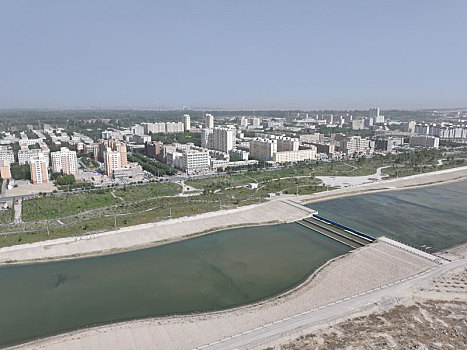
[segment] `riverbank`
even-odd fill
[[[112,231],[82,236],[71,237],[0,248],[0,263],[25,262],[34,262],[54,259],[75,258],[94,255],[113,253],[141,248],[193,237],[223,229],[251,225],[292,222],[310,215],[312,211],[303,207],[287,201],[287,199],[304,204],[367,193],[400,190],[440,184],[467,179],[467,167],[461,167],[390,180],[382,180],[378,182],[316,193],[311,195],[285,195],[271,200],[265,203],[252,205],[229,210],[224,210],[148,224],[134,226]]]
[[[111,349],[115,348],[138,349],[162,348],[167,349],[185,349],[202,348],[206,345],[212,344],[206,348],[232,348],[228,343],[234,339],[255,343],[259,339],[254,334],[264,329],[271,333],[276,327],[282,337],[297,331],[294,323],[302,321],[306,324],[317,322],[321,323],[330,317],[335,317],[335,312],[341,315],[366,305],[381,293],[386,297],[394,293],[389,289],[401,285],[415,277],[422,278],[425,274],[448,270],[455,265],[449,264],[441,265],[381,240],[374,244],[358,249],[327,264],[317,273],[299,288],[275,298],[257,304],[219,312],[132,321],[81,330],[45,339],[15,347],[15,349]],[[465,259],[454,263],[465,266]],[[399,293],[407,293],[404,288]]]
[[[328,191],[325,191],[309,195],[295,196],[295,200],[301,203],[308,204],[316,202],[345,197],[358,195],[366,193],[372,193],[393,191],[419,188],[467,180],[467,167],[458,167],[460,168],[455,168],[405,177],[386,180],[382,179],[378,181],[354,186],[350,186]]]
[[[127,250],[133,250],[193,237],[214,232],[218,230],[244,226],[273,224],[293,222],[310,215],[314,210],[284,200],[276,200],[265,203],[241,207],[236,209],[205,213],[199,215],[174,219],[153,223],[124,228],[118,230],[83,236],[70,237],[0,248],[0,263],[10,263],[33,262],[71,258],[76,258],[94,255],[115,253]]]
[[[454,265],[450,268],[432,275],[414,280],[409,286],[395,290],[391,296],[382,302],[354,311],[315,325],[311,324],[307,327],[283,335],[263,343],[257,349],[281,350],[310,349],[326,350],[344,347],[359,348],[365,347],[374,348],[450,348],[455,349],[462,348],[465,344],[466,330],[464,321],[467,302],[467,244],[463,244],[438,254],[453,259]],[[430,328],[430,332],[425,331]]]

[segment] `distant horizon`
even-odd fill
[[[262,111],[301,111],[305,112],[316,111],[337,111],[341,112],[358,111],[367,111],[371,108],[378,108],[382,111],[458,111],[467,110],[467,106],[460,107],[456,106],[442,107],[429,107],[413,108],[391,107],[384,108],[376,105],[366,107],[344,108],[267,108],[249,108],[245,107],[233,108],[211,107],[193,107],[189,106],[185,107],[171,106],[164,106],[160,107],[156,106],[115,106],[93,107],[94,106],[84,107],[73,106],[67,107],[18,107],[6,108],[0,107],[0,112],[11,111],[95,111],[101,110],[106,111],[123,111],[127,110],[142,111],[178,111],[182,112],[187,111]]]

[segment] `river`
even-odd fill
[[[276,295],[298,284],[328,260],[348,252],[348,248],[297,224],[286,224],[226,230],[200,237],[151,248],[111,255],[64,261],[0,267],[0,347],[92,325],[147,317],[217,310],[250,303]],[[321,215],[375,236],[385,235],[416,246],[427,245],[433,250],[441,250],[467,241],[467,181],[444,185],[410,190],[361,195],[311,204]]]

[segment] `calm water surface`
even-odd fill
[[[344,198],[311,204],[308,206],[318,210],[320,215],[374,236],[379,236],[383,235],[409,244],[416,247],[427,245],[431,247],[433,252],[467,242],[467,181],[448,184],[409,190],[370,194]]]
[[[15,343],[90,325],[160,315],[220,309],[251,302],[277,294],[300,282],[318,267],[330,259],[348,251],[347,247],[317,234],[297,224],[288,224],[227,230],[210,235],[157,247],[120,254],[60,262],[4,267],[0,267],[0,346]]]
[[[120,254],[60,262],[0,267],[0,346],[16,343],[91,325],[153,316],[221,309],[248,303],[277,294],[297,284],[325,262],[348,251],[347,247],[296,224],[289,224],[228,230],[172,244]],[[311,204],[324,216],[376,236],[385,235],[416,246],[425,244],[440,250],[467,241],[467,181],[420,189],[364,195]]]

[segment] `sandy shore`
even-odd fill
[[[465,324],[465,317],[467,313],[467,243],[444,252],[458,263],[451,268],[425,278],[416,279],[408,286],[394,291],[392,295],[383,301],[316,325],[311,325],[261,344],[258,349],[275,349],[288,350],[303,349],[324,350],[340,348],[362,349],[398,348],[441,349],[457,349],[464,348],[467,331]]]
[[[369,184],[354,186],[303,196],[289,195],[274,199],[262,204],[246,206],[236,209],[213,212],[154,223],[123,228],[118,230],[84,236],[72,237],[0,248],[0,263],[15,261],[17,262],[32,261],[101,254],[139,248],[191,237],[198,234],[230,227],[237,227],[245,225],[287,222],[292,222],[310,215],[310,211],[306,208],[288,203],[287,199],[303,203],[309,203],[342,197],[384,191],[400,190],[456,181],[467,179],[467,167],[462,167],[390,180],[383,180]]]
[[[332,305],[339,301],[362,304],[351,296],[366,295],[368,290],[377,289],[381,286],[391,284],[434,268],[443,267],[434,262],[383,241],[379,241],[373,244],[354,251],[327,264],[322,270],[293,292],[258,304],[220,312],[134,321],[76,331],[16,347],[18,349],[112,349],[116,348],[133,349],[149,349],[153,348],[176,349],[192,349],[240,334],[246,334],[265,325],[271,325],[279,320],[284,320],[284,326],[295,315],[326,305]],[[330,316],[322,309],[323,317]]]
[[[459,167],[457,168],[449,169],[405,177],[386,180],[381,180],[374,182],[354,186],[350,186],[328,191],[321,192],[310,195],[295,196],[295,200],[304,203],[310,203],[343,197],[358,195],[365,193],[373,193],[417,188],[465,180],[467,179],[467,167]]]

